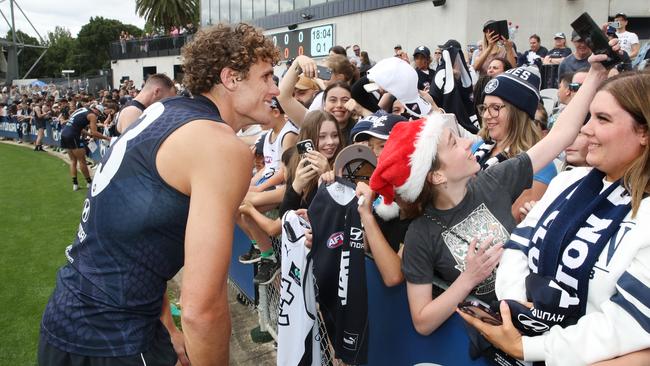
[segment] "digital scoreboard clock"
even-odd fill
[[[282,60],[296,57],[300,55],[305,55],[311,57],[320,57],[327,56],[330,48],[334,45],[334,28],[333,23],[321,26],[308,28],[298,29],[291,31],[267,35],[273,40],[275,45],[280,51]]]

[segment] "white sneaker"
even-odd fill
[[[73,184],[73,191],[77,191],[79,190],[79,186],[77,184]]]

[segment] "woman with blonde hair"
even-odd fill
[[[478,134],[482,139],[473,145],[472,150],[482,169],[486,169],[524,152],[541,140],[542,136],[541,130],[534,120],[540,98],[538,89],[540,82],[539,74],[536,68],[530,67],[519,67],[505,72],[497,76],[486,84],[484,101],[477,108],[482,120],[482,127]],[[535,201],[541,198],[552,178],[557,174],[554,164],[551,163],[535,175],[532,187],[524,191],[513,204],[511,212],[517,223],[521,220],[519,212],[520,207],[526,202]]]

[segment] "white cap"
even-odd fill
[[[422,117],[428,114],[432,108],[431,104],[422,98],[419,93],[418,86],[418,77],[417,73],[408,63],[401,59],[396,57],[391,57],[380,61],[367,72],[367,78],[374,83],[367,85],[366,90],[371,91],[379,87],[393,95],[404,105],[408,112],[417,117]],[[411,107],[416,103],[419,109],[419,113],[414,112]]]

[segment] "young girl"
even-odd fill
[[[506,72],[496,77],[485,85],[485,96],[483,104],[476,106],[482,118],[482,127],[478,134],[482,138],[472,146],[472,151],[481,165],[481,169],[486,169],[529,149],[543,137],[541,131],[534,121],[540,98],[538,90],[540,83],[539,73],[536,68],[528,67],[520,67]],[[551,180],[557,174],[554,164],[550,164],[534,176],[532,187],[524,191],[513,204],[511,212],[517,223],[520,221],[519,208],[526,202],[540,199]]]
[[[311,151],[302,156],[296,152],[294,147],[291,157],[286,165],[287,169],[285,194],[280,206],[280,218],[289,210],[295,210],[308,207],[316,192],[318,177],[327,171],[331,170],[336,156],[343,146],[337,122],[331,114],[321,111],[314,111],[307,114],[299,133],[297,140],[302,141],[310,138],[316,146],[316,151]],[[263,284],[269,283],[279,269],[279,265],[271,250],[270,253],[261,253],[260,267],[257,275],[254,279],[254,283]],[[244,220],[254,220],[256,227],[269,229],[267,235],[279,233],[280,229],[279,224],[270,223],[267,218],[253,211],[251,205],[245,202],[240,209]]]

